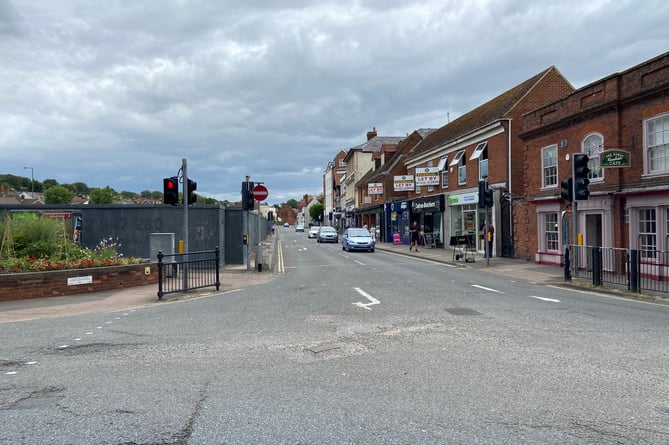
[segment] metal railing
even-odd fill
[[[609,284],[626,286],[628,290],[635,292],[650,291],[669,293],[669,251],[648,250],[640,249],[629,249],[606,247],[569,245],[565,253],[565,279],[572,277],[584,279],[591,279],[593,285],[598,286],[605,283]]]
[[[207,287],[215,286],[216,290],[220,290],[220,250],[217,246],[214,250],[187,253],[165,254],[158,252],[158,279],[159,283],[158,296],[159,301],[166,294],[180,292]]]

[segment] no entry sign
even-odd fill
[[[263,201],[267,199],[268,195],[268,190],[264,185],[260,184],[257,185],[256,184],[252,190],[252,192],[253,196],[256,201]]]

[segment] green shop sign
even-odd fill
[[[630,152],[623,150],[612,149],[614,150],[608,150],[601,152],[600,157],[600,163],[601,167],[615,168],[624,167],[630,167]]]

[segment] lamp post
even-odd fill
[[[31,198],[35,199],[34,198],[34,168],[32,167],[22,167],[25,169],[30,169],[31,171]]]

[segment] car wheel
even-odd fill
[[[374,253],[375,249],[373,248],[369,251],[372,253]]]

